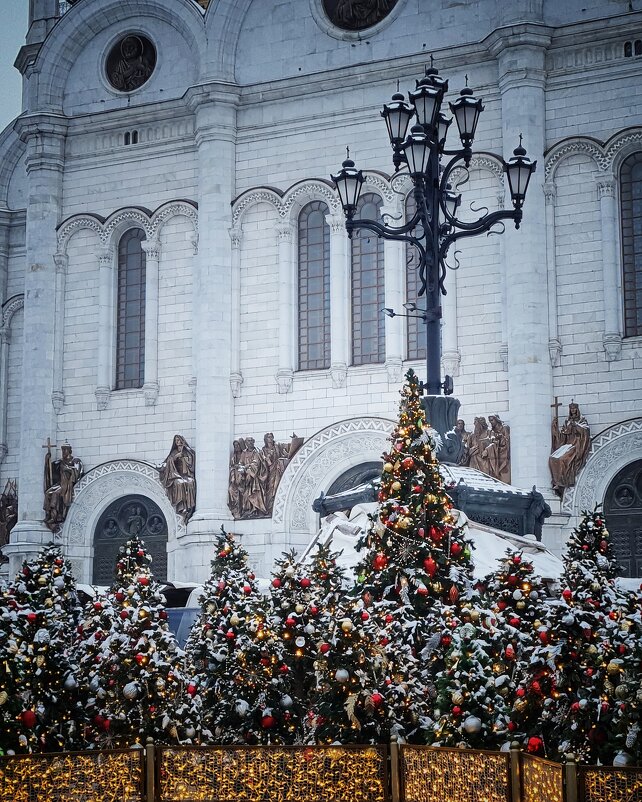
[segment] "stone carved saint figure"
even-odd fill
[[[150,76],[153,68],[144,52],[145,48],[140,37],[131,35],[124,38],[120,44],[120,57],[116,65],[109,74],[110,81],[115,88],[121,91],[131,91],[140,87]]]
[[[553,419],[552,426],[552,453],[549,459],[549,467],[551,472],[553,489],[559,496],[563,495],[564,489],[573,486],[580,471],[585,464],[590,446],[590,430],[586,418],[581,415],[578,403],[570,402],[568,416],[560,428],[558,416]]]
[[[5,545],[9,543],[11,531],[18,520],[18,500],[16,480],[8,479],[3,492],[0,496],[0,549]],[[7,561],[0,553],[0,563]]]
[[[159,478],[164,487],[168,497],[177,514],[181,515],[186,524],[195,510],[196,503],[195,452],[187,443],[184,437],[178,434],[174,436],[171,449],[167,457],[159,468]]]
[[[45,523],[52,532],[58,531],[65,520],[73,499],[74,487],[84,473],[83,462],[78,458],[73,456],[72,447],[68,442],[61,446],[61,459],[52,460],[50,447],[45,457],[44,485],[45,497],[43,508],[45,512]]]
[[[487,448],[490,444],[491,440],[487,422],[485,418],[481,416],[474,419],[473,431],[470,435],[468,441],[469,457],[468,466],[488,474],[488,467]]]
[[[510,427],[502,422],[498,415],[489,415],[490,429],[490,442],[486,449],[486,458],[487,462],[486,473],[498,480],[509,484],[511,479],[510,450]]]
[[[350,30],[357,30],[374,25],[385,17],[395,4],[397,0],[337,0],[332,18],[334,23],[343,28]]]
[[[238,520],[241,516],[242,485],[240,467],[240,456],[245,447],[245,442],[243,438],[233,441],[233,445],[232,454],[230,458],[229,471],[228,500],[228,506],[234,518]]]
[[[466,430],[466,425],[464,419],[458,419],[455,426],[455,430],[461,438],[462,442],[462,451],[457,463],[459,465],[468,467],[470,458],[469,449],[469,442],[472,434]]]
[[[263,477],[263,465],[260,452],[255,446],[255,439],[248,436],[245,440],[245,449],[240,453],[239,470],[241,482],[241,518],[250,518],[268,517],[268,512],[266,504]]]

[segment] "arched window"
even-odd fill
[[[383,240],[366,230],[360,230],[353,233],[351,259],[352,343],[352,365],[383,363],[385,359],[384,323],[382,310],[385,306],[384,269],[384,255]],[[376,194],[368,193],[361,197],[356,217],[380,220],[381,199]]]
[[[624,334],[628,337],[642,335],[642,151],[631,155],[623,162],[620,175],[621,181],[621,211],[622,233],[623,267]]]
[[[145,296],[146,260],[141,244],[145,237],[144,231],[140,229],[131,229],[124,234],[119,242],[118,257],[116,372],[116,389],[139,388],[143,386],[144,380]]]
[[[417,317],[407,317],[407,360],[426,360],[426,331],[425,324]],[[417,250],[409,243],[406,243],[406,302],[414,303],[419,307],[425,307],[425,303],[421,304],[418,295],[420,286],[419,273],[417,267]],[[416,211],[416,203],[414,194],[410,193],[405,202],[406,220],[410,220]]]
[[[301,211],[298,221],[298,370],[326,369],[330,367],[330,230],[325,218],[329,211],[323,202],[315,201],[306,205]]]

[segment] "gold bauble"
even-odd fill
[[[349,618],[346,618],[341,621],[341,629],[345,632],[350,632],[354,628],[354,624],[353,623]]]
[[[43,575],[41,575],[38,579],[37,581],[38,585],[43,586],[47,584],[47,578]]]
[[[617,699],[622,700],[628,697],[628,687],[623,683],[616,687],[615,691],[615,695]]]
[[[538,619],[533,622],[533,626],[536,630],[540,628],[542,625],[541,621]]]
[[[229,622],[232,626],[236,626],[240,623],[240,619],[238,615],[234,612],[230,617]]]
[[[4,705],[7,701],[8,700],[8,696],[7,692],[3,690],[4,691],[0,691],[0,706]]]
[[[619,673],[620,669],[620,665],[614,661],[610,661],[612,662],[609,662],[606,668],[608,674],[613,675],[615,675]]]
[[[592,656],[596,654],[597,654],[598,650],[596,646],[594,644],[590,644],[587,648],[586,650],[587,654]]]
[[[388,462],[386,462],[383,467],[384,472],[389,473],[393,472],[393,467],[392,463]]]
[[[37,667],[41,667],[44,665],[45,661],[45,657],[42,655],[37,655],[35,659],[35,660]]]
[[[593,581],[590,586],[591,590],[595,592],[599,591],[601,589],[601,585],[598,581]]]
[[[295,607],[295,612],[298,614],[302,614],[305,610],[305,606],[302,604],[297,604]]]
[[[400,491],[401,489],[401,483],[398,481],[393,481],[391,485],[391,490],[396,493]]]
[[[519,600],[518,602],[517,600],[516,607],[517,609],[521,610],[525,609],[526,605],[526,602],[523,600]]]
[[[518,712],[523,712],[526,708],[528,704],[527,700],[524,698],[520,698],[515,701],[513,708]]]
[[[451,696],[451,700],[453,704],[457,705],[461,705],[463,703],[464,699],[464,698],[463,694],[459,691],[454,691]]]
[[[480,621],[480,612],[477,610],[471,610],[470,615],[471,621],[476,622]]]

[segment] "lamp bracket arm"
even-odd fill
[[[440,244],[440,258],[444,258],[451,244],[462,238],[475,236],[487,231],[499,221],[503,220],[512,219],[518,222],[521,216],[518,210],[500,210],[486,215],[478,220],[471,223],[462,223],[457,221],[456,225],[459,230],[452,233],[443,238]]]

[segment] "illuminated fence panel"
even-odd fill
[[[642,798],[642,767],[622,768],[578,766],[579,798],[582,802],[639,802]]]
[[[385,747],[256,747],[162,748],[158,750],[158,798],[160,802],[302,802],[387,802],[387,775],[386,752]]]
[[[527,755],[521,755],[521,802],[564,802],[563,777],[563,767],[559,764]]]
[[[510,798],[510,759],[507,753],[408,746],[404,745],[401,749],[402,802],[473,802],[507,802]]]
[[[0,758],[0,802],[74,802],[143,802],[143,750],[119,751],[16,756]]]

